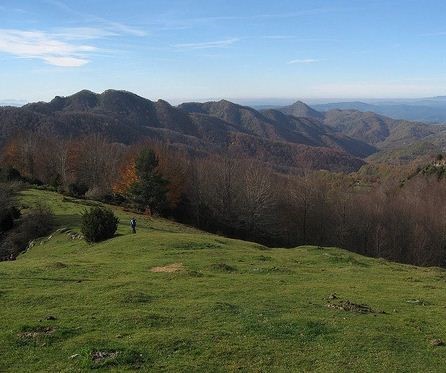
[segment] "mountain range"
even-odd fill
[[[440,96],[431,98],[404,100],[391,100],[387,101],[381,100],[369,102],[354,101],[346,102],[337,102],[321,104],[316,104],[310,105],[314,110],[325,112],[335,109],[346,110],[358,110],[364,112],[372,112],[390,117],[394,119],[400,119],[438,124],[439,123],[446,123],[446,97]]]
[[[0,107],[0,146],[19,133],[43,131],[65,137],[75,137],[96,133],[102,134],[112,141],[127,144],[138,143],[148,138],[167,143],[174,148],[183,149],[194,155],[200,155],[214,153],[223,155],[230,154],[243,158],[254,158],[271,165],[282,171],[305,167],[338,171],[355,171],[365,163],[366,158],[381,151],[410,146],[420,141],[430,141],[438,147],[443,143],[437,139],[446,139],[445,127],[393,119],[371,112],[364,113],[356,110],[332,110],[321,112],[299,101],[292,105],[274,109],[256,110],[250,107],[238,105],[225,100],[202,103],[194,102],[173,106],[164,100],[152,101],[126,91],[106,90],[101,95],[85,90],[68,97],[55,97],[52,101],[32,103],[19,107]]]

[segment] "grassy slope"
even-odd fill
[[[65,234],[58,234],[46,243],[34,247],[16,261],[0,263],[0,371],[78,371],[102,365],[117,371],[131,370],[138,366],[144,370],[189,371],[305,371],[441,371],[446,365],[446,347],[432,347],[431,338],[446,338],[446,272],[439,269],[416,268],[363,257],[339,249],[304,247],[293,249],[267,249],[255,244],[213,236],[163,220],[144,220],[140,216],[138,234],[131,235],[127,226],[128,214],[118,211],[122,221],[117,238],[92,246],[81,241],[68,239]],[[79,213],[84,207],[78,203],[66,202],[57,194],[32,190],[24,193],[24,203],[45,200],[55,209],[60,225],[79,230]],[[328,308],[326,298],[332,293],[356,303],[365,303],[377,310],[385,310],[386,314],[361,314]],[[151,267],[181,262],[186,270],[178,273],[153,273]],[[91,358],[91,351],[120,351],[117,357],[95,363]],[[53,328],[50,335],[31,334],[46,327]],[[224,263],[235,268],[231,273],[215,263]],[[426,305],[406,303],[411,299],[422,299]],[[45,320],[48,315],[56,316],[56,320]]]

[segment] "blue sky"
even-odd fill
[[[47,100],[56,95],[68,95],[84,88],[99,92],[111,88],[129,90],[151,99],[163,98],[174,102],[226,98],[236,100],[272,99],[421,97],[446,94],[446,1],[318,0],[224,0],[133,0],[121,1],[99,0],[0,0],[0,99]]]

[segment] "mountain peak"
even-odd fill
[[[291,105],[292,106],[301,106],[310,107],[302,101],[298,100]]]
[[[288,115],[291,115],[297,117],[304,117],[316,119],[323,119],[323,114],[315,110],[303,102],[298,100],[299,101],[297,101],[291,105],[287,106],[281,108],[280,111]]]

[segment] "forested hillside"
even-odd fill
[[[49,103],[36,103],[17,108],[1,108],[0,127],[4,142],[1,153],[0,179],[42,185],[72,196],[97,199],[170,217],[203,229],[272,246],[293,246],[307,244],[342,247],[359,253],[420,265],[446,265],[444,230],[446,216],[438,211],[445,194],[445,182],[434,173],[419,173],[416,167],[438,166],[434,161],[442,149],[443,127],[389,119],[373,113],[334,110],[320,115],[300,102],[285,112],[311,117],[300,117],[272,109],[260,111],[226,101],[202,103],[187,103],[174,107],[164,101],[153,102],[127,92],[107,91],[99,95],[84,90],[70,97],[57,97]],[[154,188],[153,180],[144,180],[146,174],[137,168],[145,152],[150,152],[153,162],[148,166],[156,180],[163,180],[159,195],[146,197],[159,199],[156,206],[144,203],[144,190]]]
[[[0,140],[4,145],[10,137],[34,132],[47,133],[68,139],[93,134],[101,134],[113,142],[133,144],[149,139],[171,144],[193,153],[230,154],[245,158],[254,158],[282,169],[297,168],[303,162],[311,167],[340,171],[355,171],[364,163],[360,158],[366,157],[375,151],[374,147],[336,132],[318,121],[282,116],[272,113],[265,115],[250,108],[223,101],[204,104],[185,104],[175,107],[164,101],[153,102],[128,92],[108,90],[99,95],[88,91],[82,91],[70,97],[57,97],[48,103],[35,103],[26,105],[21,108],[0,108]]]

